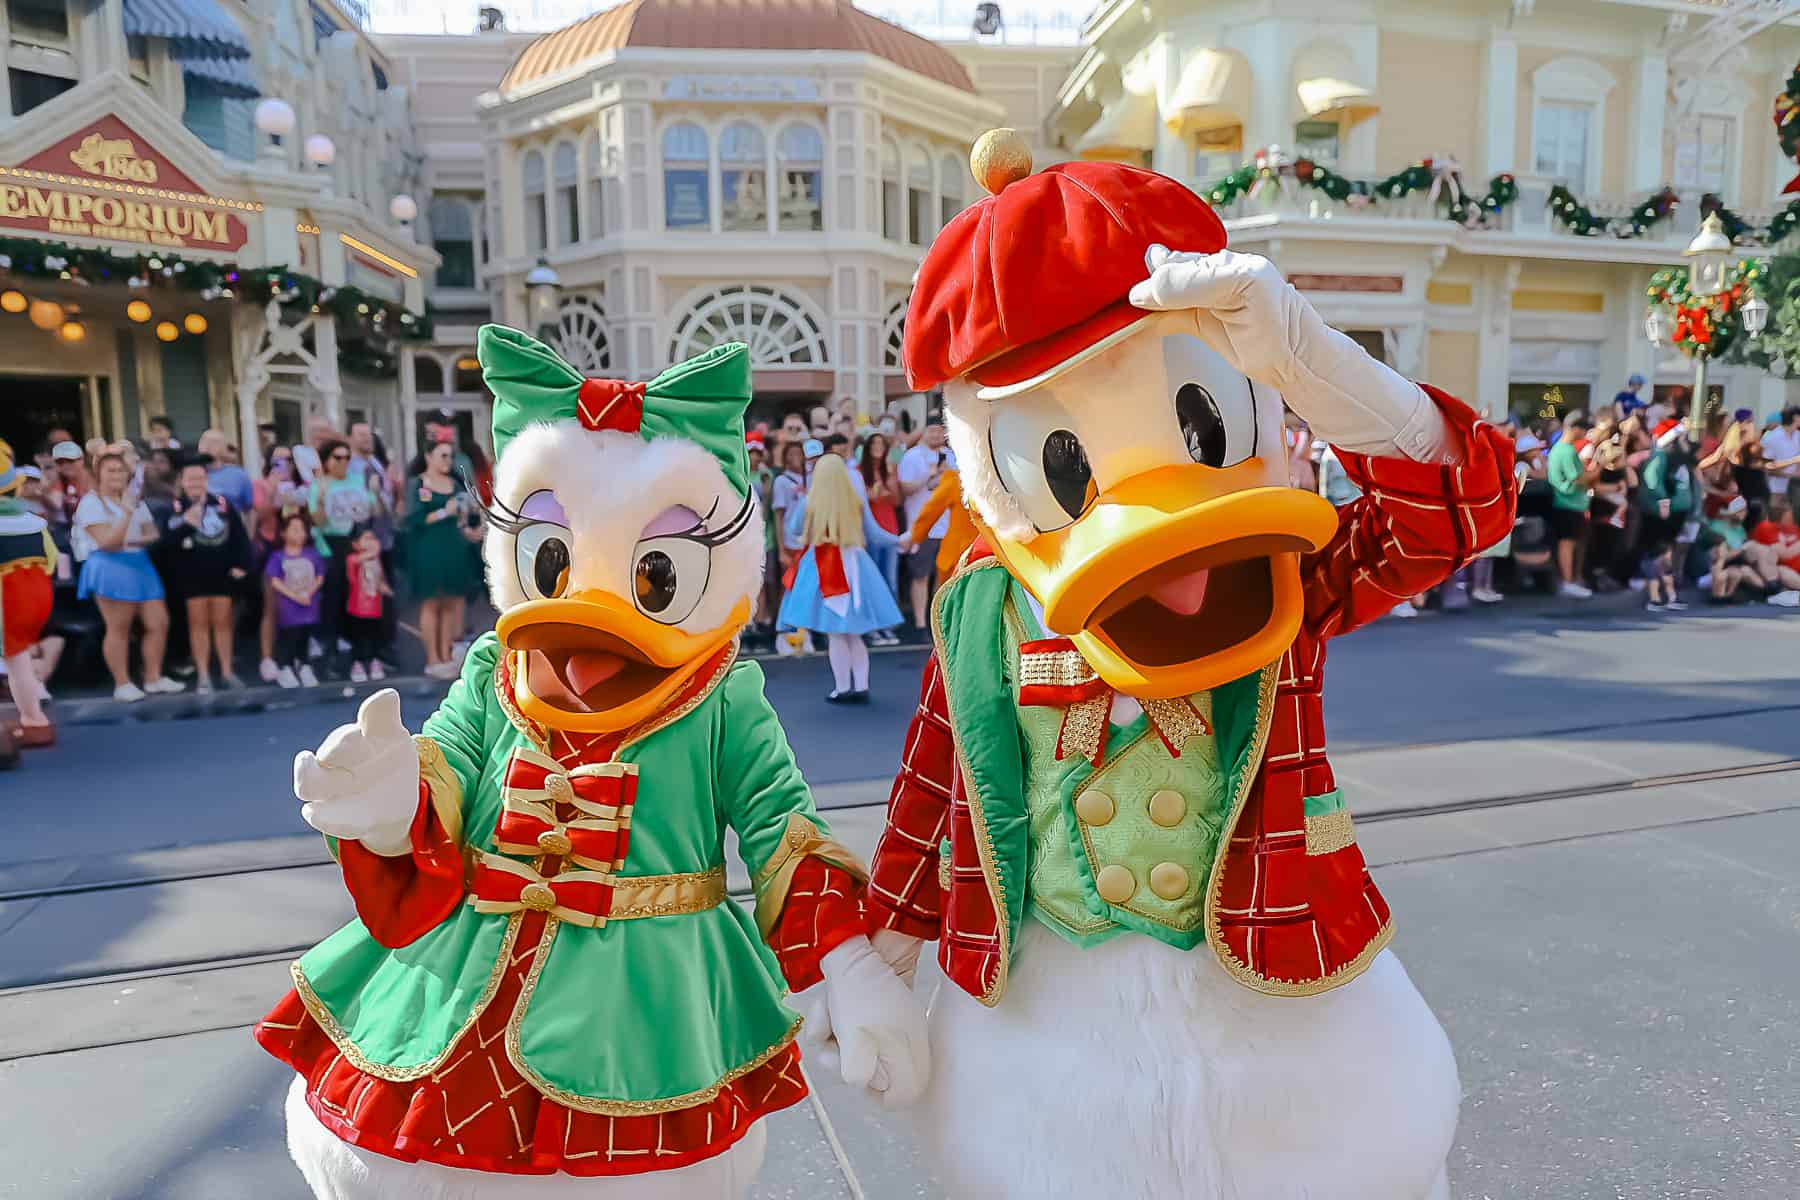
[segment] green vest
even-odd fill
[[[1062,710],[1018,704],[1019,642],[1029,636],[1030,613],[1020,586],[997,564],[966,569],[942,589],[934,607],[934,624],[959,759],[970,788],[971,814],[984,869],[1005,922],[1005,945],[1016,948],[1018,926],[1027,912],[1075,943],[1089,946],[1131,930],[1186,950],[1207,940],[1206,905],[1227,823],[1261,764],[1252,759],[1273,665],[1191,699],[1213,728],[1213,736],[1191,738],[1174,758],[1142,714],[1128,726],[1112,728],[1099,769],[1077,756],[1054,758]]]
[[[782,1004],[786,986],[750,915],[730,899],[705,911],[613,921],[595,929],[553,922],[509,1023],[506,1048],[515,1065],[545,1094],[569,1106],[623,1115],[693,1104],[788,1041],[798,1018]],[[617,759],[640,767],[624,876],[701,872],[724,864],[725,830],[731,827],[753,875],[781,849],[791,814],[803,814],[825,833],[754,664],[740,661],[684,716],[621,749]],[[355,920],[304,955],[295,967],[296,984],[307,1007],[355,1067],[388,1079],[416,1079],[432,1072],[492,998],[511,955],[520,914],[482,914],[467,904],[406,948],[385,949]],[[500,781],[511,750],[531,742],[504,712],[494,683],[498,646],[491,632],[474,645],[459,681],[421,731],[436,742],[462,787],[463,840],[471,848],[490,850],[501,807]]]

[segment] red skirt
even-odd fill
[[[342,1054],[292,990],[254,1030],[259,1043],[306,1078],[308,1105],[324,1126],[349,1144],[396,1159],[507,1174],[625,1175],[678,1168],[722,1153],[747,1133],[754,1122],[806,1097],[798,1047],[790,1042],[765,1062],[725,1083],[712,1101],[668,1112],[614,1117],[569,1108],[540,1094],[515,1068],[504,1049],[506,1026],[538,948],[544,917],[537,912],[524,915],[514,945],[532,947],[514,957],[495,996],[430,1075],[407,1081],[385,1080],[357,1069]]]
[[[38,566],[17,566],[0,574],[0,614],[4,620],[4,630],[0,642],[0,655],[11,657],[30,649],[38,640],[51,614],[54,591],[49,573]]]

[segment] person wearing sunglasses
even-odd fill
[[[323,649],[322,663],[333,662],[339,650],[337,643],[344,629],[348,586],[346,570],[352,533],[357,526],[372,519],[377,501],[364,474],[350,471],[351,449],[345,441],[333,438],[319,447],[321,470],[310,484],[308,506],[321,552],[327,559],[327,572],[321,599],[320,638]]]

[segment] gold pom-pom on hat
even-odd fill
[[[970,166],[975,181],[991,195],[997,195],[1007,186],[1032,174],[1033,164],[1029,146],[1015,128],[997,128],[986,132],[975,142],[970,155]]]

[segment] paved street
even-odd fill
[[[1397,951],[1452,1035],[1467,1094],[1452,1172],[1459,1198],[1790,1197],[1800,1192],[1800,1073],[1794,1070],[1800,988],[1800,795],[1793,789],[1800,693],[1800,618],[1763,609],[1652,619],[1616,610],[1491,612],[1384,623],[1333,645],[1327,711],[1339,779],[1359,817],[1358,836],[1398,917]],[[288,957],[341,922],[350,909],[334,871],[299,821],[285,781],[291,756],[353,711],[341,699],[250,716],[74,726],[59,749],[0,779],[0,1163],[0,1197],[305,1200],[300,1180],[283,1156],[279,1101],[288,1073],[249,1043],[248,1026],[281,992]],[[919,653],[877,656],[874,705],[844,711],[822,703],[828,675],[822,659],[769,664],[770,690],[803,765],[846,842],[871,847],[916,681]],[[940,1197],[913,1154],[904,1123],[817,1079],[818,1099],[772,1121],[772,1147],[759,1198]],[[411,696],[406,714],[416,725],[430,700]]]

